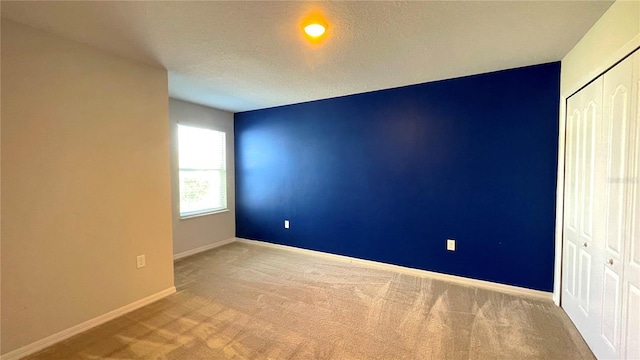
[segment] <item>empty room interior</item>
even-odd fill
[[[640,359],[640,0],[585,1],[1,1],[0,98],[0,359],[357,359]]]

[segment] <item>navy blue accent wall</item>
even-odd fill
[[[548,291],[553,288],[554,236],[558,130],[560,62],[273,108],[235,114],[236,236],[461,276]],[[456,252],[446,251],[446,238],[457,239]],[[291,229],[284,229],[284,219],[291,220]]]

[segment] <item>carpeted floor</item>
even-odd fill
[[[28,359],[356,359],[594,359],[592,354],[564,312],[550,301],[527,298],[382,270],[317,256],[243,243],[234,243],[175,262],[175,280],[178,293],[46,349]]]

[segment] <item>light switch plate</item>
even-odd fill
[[[290,227],[290,225],[289,220],[285,220],[284,223],[284,225],[285,229],[289,229]]]

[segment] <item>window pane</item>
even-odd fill
[[[179,125],[178,132],[180,207],[180,215],[185,216],[225,209],[227,205],[226,188],[226,170],[225,133],[211,130]]]
[[[225,143],[224,133],[216,131],[180,125],[178,126],[179,158],[180,168],[201,169],[225,169]]]
[[[217,210],[226,208],[226,181],[222,180],[226,176],[224,171],[216,170],[181,170],[179,175],[180,179],[180,211],[181,215],[187,215],[207,211]]]

